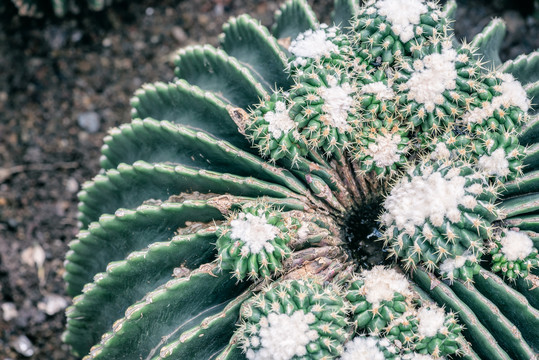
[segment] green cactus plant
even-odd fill
[[[102,149],[101,172],[79,192],[80,232],[67,253],[65,279],[74,304],[68,308],[64,341],[84,359],[455,359],[534,359],[539,349],[539,281],[537,272],[539,235],[539,118],[530,100],[539,92],[539,52],[534,52],[500,64],[498,52],[505,25],[495,19],[467,45],[455,42],[450,25],[457,5],[451,0],[442,8],[430,1],[372,0],[361,7],[352,0],[335,0],[334,26],[319,24],[306,0],[288,0],[277,13],[271,32],[247,14],[230,20],[224,27],[219,50],[210,46],[193,46],[177,51],[175,82],[147,84],[132,97],[132,122],[110,130]]]
[[[110,4],[113,0],[88,0],[81,2],[73,0],[51,0],[47,3],[42,0],[11,0],[17,8],[19,13],[21,16],[42,17],[51,8],[55,16],[62,17],[69,13],[77,13],[80,11],[80,7],[83,6],[93,11],[99,11]]]

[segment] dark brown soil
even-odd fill
[[[61,300],[69,300],[64,291],[63,263],[68,243],[76,234],[77,193],[84,181],[89,180],[98,172],[99,149],[107,129],[130,120],[129,100],[135,90],[147,82],[173,80],[171,56],[175,49],[197,43],[217,44],[217,37],[223,23],[231,16],[247,12],[267,25],[271,24],[273,13],[281,2],[240,0],[148,1],[128,1],[113,6],[100,13],[83,14],[62,19],[47,18],[39,20],[19,18],[7,0],[0,8],[0,359],[72,359],[67,348],[60,339],[65,323]],[[457,36],[470,38],[494,16],[504,17],[508,24],[509,36],[504,45],[504,60],[539,47],[537,21],[527,13],[486,6],[470,1],[471,5],[459,9],[456,25]],[[316,1],[315,11],[328,21],[331,0]],[[81,126],[78,119],[88,121]],[[27,340],[31,348],[24,349]]]

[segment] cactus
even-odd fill
[[[62,17],[71,12],[77,14],[80,10],[81,3],[73,0],[50,0],[48,5],[42,0],[11,0],[18,9],[19,14],[23,16],[37,17],[41,17],[51,9],[57,17]],[[83,2],[85,7],[93,11],[99,11],[110,4],[113,0],[88,0]]]
[[[289,0],[278,10],[272,32],[247,15],[232,19],[224,26],[220,50],[210,46],[192,46],[176,52],[175,82],[147,84],[132,97],[132,122],[110,130],[102,149],[101,172],[79,192],[80,231],[67,254],[65,278],[74,304],[67,309],[67,329],[62,337],[75,354],[90,359],[440,359],[533,359],[539,350],[538,236],[539,228],[539,119],[531,100],[538,93],[539,53],[535,52],[501,64],[498,52],[505,25],[495,19],[468,44],[454,41],[450,24],[457,5],[450,0],[443,8],[430,1],[373,0],[360,7],[351,0],[336,0],[332,25],[320,24],[305,0]]]

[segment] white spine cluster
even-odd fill
[[[383,352],[379,350],[378,346],[379,340],[373,337],[365,337],[358,336],[354,340],[349,342],[346,346],[345,351],[342,355],[341,360],[384,360],[385,358]],[[385,340],[389,346],[389,341],[386,339]]]
[[[298,35],[294,41],[292,41],[288,50],[297,58],[291,64],[295,66],[304,66],[309,58],[316,59],[324,56],[328,56],[332,53],[339,52],[339,47],[330,40],[336,36],[337,27],[328,28],[327,24],[323,24],[316,30],[310,29]]]
[[[306,314],[301,310],[299,310],[290,315],[284,314],[270,313],[267,318],[260,319],[260,329],[258,335],[254,335],[248,339],[251,347],[257,348],[261,347],[257,350],[249,349],[246,354],[247,359],[252,360],[289,360],[297,356],[299,357],[307,355],[307,351],[306,346],[312,341],[317,340],[319,336],[317,331],[310,329],[309,325],[315,322],[316,318],[312,313]]]
[[[503,81],[497,90],[502,94],[493,98],[492,98],[490,102],[484,102],[482,107],[477,107],[461,116],[466,123],[480,123],[492,116],[494,112],[504,106],[506,107],[513,106],[519,107],[522,111],[527,112],[530,106],[530,101],[527,97],[526,91],[522,86],[520,82],[515,79],[511,74],[497,74],[497,77]]]
[[[490,156],[486,155],[480,156],[478,163],[478,168],[486,173],[490,175],[496,176],[503,177],[507,176],[510,172],[509,165],[505,152],[503,148],[499,148],[493,152]]]
[[[522,232],[512,231],[510,230],[505,232],[505,236],[500,239],[501,244],[502,246],[501,251],[506,257],[508,261],[513,261],[526,258],[533,250],[534,248],[533,242],[530,237],[526,234]]]
[[[430,112],[434,111],[435,105],[443,104],[445,100],[443,93],[447,90],[451,90],[456,88],[456,84],[457,72],[455,66],[455,61],[457,57],[457,52],[451,48],[444,48],[441,54],[435,53],[427,56],[423,59],[414,61],[414,71],[411,77],[405,84],[404,89],[409,90],[408,95],[409,99],[425,105],[425,109]]]
[[[470,195],[465,187],[466,179],[458,174],[458,169],[452,169],[444,176],[438,171],[432,172],[432,167],[423,167],[423,175],[413,176],[411,180],[406,177],[402,178],[391,191],[384,204],[385,212],[382,216],[382,220],[387,227],[391,226],[394,222],[399,230],[405,229],[413,235],[416,226],[422,226],[428,220],[435,226],[441,226],[446,218],[455,224],[461,220],[461,212],[457,206],[462,205],[469,209],[475,207],[477,203],[474,196]]]
[[[420,15],[426,13],[428,9],[423,0],[383,0],[375,3],[379,14],[386,17],[388,21],[392,24],[392,29],[395,34],[399,36],[402,42],[407,42],[414,37],[414,25],[420,24]]]
[[[381,101],[384,100],[390,100],[394,98],[395,94],[393,90],[388,86],[382,82],[373,82],[375,83],[370,83],[361,87],[360,94],[374,94],[377,100]]]
[[[455,258],[447,258],[441,263],[439,268],[442,274],[449,276],[451,279],[453,276],[453,271],[464,266],[467,260],[475,261],[476,257],[470,251],[466,251],[461,255],[456,255]]]
[[[362,288],[362,293],[366,294],[366,300],[370,303],[376,306],[382,301],[388,301],[393,299],[395,293],[397,292],[403,295],[408,296],[412,294],[411,290],[409,288],[409,283],[405,276],[399,273],[393,268],[388,269],[381,266],[376,266],[369,270],[364,271],[360,274],[360,278],[365,282]]]
[[[444,329],[445,315],[444,310],[438,307],[432,305],[428,307],[423,307],[418,310],[417,317],[419,322],[418,325],[418,331],[421,336],[429,337],[433,337],[443,329]]]
[[[275,105],[275,111],[267,112],[264,116],[264,120],[268,122],[268,130],[272,135],[276,139],[280,139],[283,133],[287,133],[292,130],[295,126],[294,121],[290,117],[287,110],[286,105],[283,101],[278,101]]]
[[[329,122],[335,127],[342,131],[349,131],[351,127],[348,123],[347,120],[349,112],[353,105],[354,101],[350,94],[354,92],[354,90],[350,84],[346,83],[339,85],[334,77],[329,77],[328,82],[329,88],[320,88],[320,95],[324,101],[323,109],[328,116]]]
[[[266,218],[262,216],[258,216],[248,213],[240,213],[236,219],[232,220],[230,224],[231,229],[230,238],[243,241],[245,244],[241,250],[242,254],[258,253],[263,249],[269,252],[274,252],[274,247],[268,241],[272,240],[279,234],[279,229],[271,224],[268,224]]]
[[[398,145],[400,144],[401,140],[401,136],[398,134],[385,133],[387,134],[379,135],[377,136],[375,142],[369,144],[366,150],[366,154],[372,157],[376,165],[380,167],[390,166],[396,162],[398,162],[403,151],[398,149]]]
[[[445,143],[441,143],[443,142],[437,144],[435,149],[431,154],[431,159],[436,160],[442,160],[449,159],[451,155],[451,154]]]

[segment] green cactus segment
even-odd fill
[[[524,125],[521,132],[518,136],[520,143],[524,146],[529,146],[539,142],[539,115],[535,115]]]
[[[201,221],[205,222],[223,219],[221,212],[214,206],[205,201],[187,200],[181,203],[164,203],[160,205],[142,205],[135,210],[118,209],[114,215],[101,215],[99,222],[92,223],[86,231],[81,231],[76,242],[71,243],[66,266],[67,271],[68,292],[73,295],[80,293],[83,285],[92,281],[94,274],[104,271],[109,262],[123,259],[131,252],[142,249],[152,242],[165,241],[173,237],[175,230],[185,225],[185,221]]]
[[[63,340],[70,345],[75,353],[81,356],[87,354],[91,347],[99,341],[102,334],[109,330],[115,320],[121,317],[129,306],[142,298],[145,294],[172,279],[174,274],[188,271],[213,260],[215,253],[213,243],[217,240],[216,227],[210,226],[192,234],[176,236],[167,242],[157,242],[150,244],[147,248],[132,253],[124,260],[108,264],[106,272],[97,274],[94,278],[94,282],[86,285],[83,290],[83,294],[74,298],[73,305],[67,311],[67,331],[64,335]]]
[[[131,101],[133,119],[153,118],[157,120],[166,120],[197,131],[202,130],[207,132],[218,138],[223,139],[248,152],[254,152],[249,143],[238,131],[238,127],[230,117],[225,104],[213,94],[191,85],[182,80],[172,84],[157,83],[145,85],[142,89],[137,90]]]
[[[505,183],[501,191],[503,198],[509,198],[513,196],[536,192],[539,187],[539,169],[534,171],[528,172],[520,176],[516,179],[510,182]]]
[[[455,20],[456,16],[457,8],[457,1],[455,0],[449,0],[443,5],[442,10],[442,17],[446,19],[450,22]]]
[[[340,28],[344,31],[350,31],[351,21],[357,14],[359,10],[359,5],[356,1],[352,0],[334,0],[334,9],[331,15],[334,24]]]
[[[295,78],[295,84],[290,91],[289,100],[291,104],[288,114],[295,123],[300,134],[300,142],[304,143],[299,146],[322,151],[327,158],[330,154],[339,161],[343,160],[342,149],[347,148],[352,136],[353,126],[359,125],[359,119],[356,113],[357,104],[354,98],[356,86],[348,77],[346,72],[337,69],[325,71],[313,65],[310,70],[303,71]]]
[[[263,97],[266,93],[261,84],[257,81],[246,67],[240,64],[238,60],[233,57],[228,56],[223,50],[217,49],[209,45],[203,46],[191,46],[178,51],[174,60],[176,66],[175,71],[175,75],[180,79],[184,79],[190,84],[197,86],[204,90],[212,92],[225,101],[242,108],[247,108],[258,102],[258,99]]]
[[[325,288],[312,280],[285,280],[275,284],[242,305],[241,316],[242,324],[238,331],[242,345],[248,359],[270,358],[289,359],[335,359],[343,350],[343,345],[349,337],[347,326],[345,300],[330,286]]]
[[[235,175],[248,177],[255,174],[258,179],[279,184],[299,194],[306,195],[307,191],[306,186],[287,170],[267,163],[256,156],[238,149],[228,142],[214,138],[210,135],[202,132],[196,132],[180,125],[172,124],[166,121],[158,122],[152,119],[136,120],[109,131],[109,135],[104,140],[105,144],[102,149],[101,165],[104,170],[117,167],[120,163],[131,164],[139,160],[151,163],[168,162],[218,172],[227,172]]]
[[[314,29],[318,23],[316,16],[306,0],[287,0],[275,14],[275,20],[271,30],[273,35],[278,39],[284,39],[289,38],[294,39],[299,34],[309,29]]]
[[[505,36],[506,30],[505,22],[501,19],[493,19],[481,32],[474,36],[471,42],[471,46],[477,49],[477,56],[481,58],[484,62],[486,68],[494,68],[500,66],[502,63],[499,54],[503,40]]]
[[[536,143],[528,148],[526,151],[526,154],[523,160],[523,163],[527,171],[529,171],[539,169],[539,143]]]
[[[531,270],[537,267],[539,262],[538,251],[530,237],[524,232],[520,232],[509,230],[502,232],[499,236],[494,239],[490,253],[492,256],[492,265],[491,270],[494,272],[502,272],[504,276],[512,280],[518,277],[526,278],[530,273]]]
[[[355,360],[361,359],[383,360],[381,359],[390,360],[397,359],[397,350],[387,339],[374,337],[357,336],[346,344],[345,350],[341,356],[340,360]]]
[[[217,357],[213,357],[210,359],[221,360],[245,360],[245,356],[241,348],[237,342],[238,341],[236,336],[233,336],[230,341],[229,345],[218,354]]]
[[[108,170],[105,174],[96,176],[92,182],[85,183],[82,190],[79,194],[79,209],[80,213],[79,218],[85,228],[93,221],[97,220],[100,215],[113,213],[119,208],[134,208],[149,199],[163,201],[174,195],[189,192],[224,194],[240,196],[258,197],[265,196],[277,198],[284,198],[298,199],[308,203],[303,197],[281,186],[256,179],[204,170],[188,168],[180,165],[150,164],[142,161],[138,161],[131,165],[120,164],[117,169]]]
[[[209,359],[224,346],[227,345],[234,331],[234,326],[237,320],[242,303],[251,296],[250,290],[234,299],[219,313],[205,318],[201,324],[189,330],[184,332],[173,341],[161,348],[159,355],[153,358],[153,360],[166,359]]]
[[[539,207],[539,193],[535,193],[531,194],[523,195],[504,200],[500,205],[502,210],[504,214],[507,218],[511,218],[516,216],[530,213],[534,214],[538,213]]]
[[[511,74],[518,80],[523,84],[535,82],[539,80],[539,52],[537,50],[529,54],[521,55],[514,59],[506,61],[500,68],[499,71]]]
[[[465,325],[463,333],[481,358],[491,360],[511,360],[510,356],[500,347],[496,340],[484,325],[483,326],[473,311],[452,291],[450,287],[437,279],[431,274],[424,271],[417,267],[412,274],[414,281],[435,300],[458,314],[459,320]]]
[[[237,18],[233,18],[226,23],[223,28],[223,33],[220,38],[223,49],[230,55],[234,57],[251,70],[253,74],[261,83],[265,85],[266,90],[281,88],[288,89],[292,83],[284,70],[288,64],[286,56],[275,39],[269,32],[266,27],[262,26],[259,21],[254,19],[247,15],[243,15]]]
[[[268,279],[281,270],[283,260],[290,256],[291,251],[288,245],[300,225],[299,220],[292,217],[285,218],[280,211],[265,204],[261,203],[252,205],[244,205],[240,212],[235,213],[223,226],[219,227],[217,244],[219,265],[224,271],[232,273],[238,280],[242,280],[246,277],[257,279],[261,277]]]
[[[115,322],[111,331],[103,336],[100,343],[92,348],[85,360],[112,359],[130,359],[150,357],[157,354],[158,349],[164,345],[166,340],[191,328],[200,324],[206,318],[222,311],[228,302],[242,293],[248,285],[239,284],[228,276],[219,276],[215,265],[208,264],[191,273],[186,277],[172,280],[153,291],[146,294],[144,298],[127,309],[125,317]]]
[[[507,318],[513,322],[521,332],[525,340],[533,347],[535,351],[539,351],[539,338],[537,334],[539,330],[539,311],[531,306],[524,296],[504,283],[503,280],[494,274],[482,269],[479,274],[474,277],[475,283],[475,287],[501,310]]]
[[[392,255],[403,261],[406,269],[413,269],[416,265],[423,264],[431,271],[438,268],[444,277],[451,279],[459,278],[468,282],[479,270],[478,260],[484,251],[483,240],[491,237],[491,222],[497,219],[496,209],[492,202],[496,197],[493,188],[485,186],[486,180],[482,175],[464,164],[437,162],[425,162],[408,170],[407,174],[398,182],[384,202],[385,211],[380,219],[386,228],[383,237]]]
[[[447,31],[447,24],[439,7],[433,2],[424,2],[420,0],[416,0],[405,2],[397,2],[390,0],[369,1],[359,10],[359,14],[353,23],[355,32],[355,40],[357,55],[371,64],[376,63],[384,66],[391,66],[400,58],[424,52],[431,42],[443,36]]]
[[[516,281],[516,289],[526,297],[532,307],[533,306],[535,309],[539,309],[539,277],[532,274],[527,279],[517,278]]]
[[[409,118],[410,123],[415,127],[420,127],[421,131],[427,134],[436,133],[452,125],[460,117],[473,101],[472,95],[474,88],[478,86],[477,78],[480,72],[479,66],[475,61],[469,47],[463,46],[456,50],[452,46],[450,40],[443,40],[425,49],[417,50],[421,52],[420,56],[399,61],[400,68],[394,86],[397,90],[397,95],[400,108],[400,113]]]
[[[361,272],[358,278],[352,281],[347,292],[346,299],[351,303],[355,327],[361,330],[366,329],[370,333],[375,335],[388,332],[392,337],[399,338],[400,342],[407,343],[405,336],[411,337],[410,329],[406,329],[402,326],[392,324],[393,320],[402,317],[404,313],[411,311],[413,295],[408,281],[404,275],[399,273],[394,269],[386,269],[381,266],[376,266],[372,269]],[[392,329],[395,325],[397,329]]]
[[[514,359],[528,360],[534,358],[534,352],[524,340],[520,332],[500,311],[493,303],[484,296],[472,285],[466,286],[455,280],[451,288],[460,299],[464,301],[477,316],[481,322],[490,332],[496,339],[502,348]]]
[[[505,227],[516,227],[522,230],[526,230],[530,231],[539,232],[539,214],[533,214],[529,215],[525,215],[519,216],[504,220]]]

